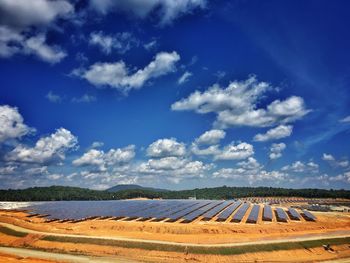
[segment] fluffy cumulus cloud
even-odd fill
[[[282,157],[282,153],[285,149],[286,148],[286,144],[282,143],[273,143],[270,148],[270,152],[269,157],[271,160],[277,159],[281,157]]]
[[[260,182],[269,181],[273,181],[274,183],[278,183],[284,180],[286,180],[287,176],[285,173],[278,171],[267,171],[262,168],[264,168],[257,160],[250,156],[246,161],[239,162],[235,168],[223,168],[213,173],[213,177],[216,178],[229,179],[233,179],[242,181],[246,181],[252,185],[260,181]]]
[[[62,60],[67,55],[64,51],[55,45],[51,46],[46,43],[45,29],[49,27],[55,20],[69,16],[73,12],[74,8],[68,1],[62,0],[48,1],[50,0],[37,0],[33,1],[19,0],[15,1],[7,0],[0,0],[0,57],[10,57],[15,54],[32,54],[44,61],[51,63],[56,63]],[[38,30],[42,33],[37,34]]]
[[[54,64],[60,62],[67,55],[66,52],[57,46],[53,45],[54,46],[49,46],[46,42],[46,36],[42,34],[27,39],[25,42],[23,51],[26,53],[35,55],[40,59],[46,62]]]
[[[207,147],[203,148],[198,145],[199,144],[193,143],[191,147],[191,152],[196,155],[201,156],[210,156],[208,155],[214,156],[219,155],[221,152],[220,148],[219,150],[219,145],[211,145]]]
[[[33,131],[34,131],[34,129],[27,126],[24,122],[23,118],[16,107],[12,107],[7,105],[1,105],[0,108],[0,143],[1,143],[7,140],[12,139],[20,138],[25,135]]]
[[[254,146],[245,142],[242,142],[237,144],[237,145],[233,143],[224,147],[220,153],[214,156],[215,161],[216,160],[234,160],[245,159],[253,155],[254,153]]]
[[[340,181],[348,183],[350,183],[350,171],[346,172],[342,174],[336,175],[338,176],[329,177],[329,180],[332,182]]]
[[[123,61],[112,63],[103,63],[99,62],[90,66],[88,70],[76,70],[72,73],[76,74],[85,79],[92,84],[96,86],[107,86],[118,89],[123,92],[127,92],[132,89],[140,89],[145,83],[151,79],[159,77],[175,71],[176,69],[176,62],[180,60],[180,56],[175,52],[159,52],[149,64],[142,69],[140,69],[132,73]]]
[[[258,82],[255,76],[253,76],[244,81],[235,81],[230,83],[227,88],[222,88],[217,83],[204,92],[196,91],[188,96],[172,104],[171,108],[175,111],[187,111],[191,110],[201,114],[204,114],[213,112],[217,114],[217,118],[215,124],[217,127],[226,128],[232,126],[270,127],[279,124],[283,124],[290,123],[301,118],[309,112],[305,107],[304,100],[300,97],[292,96],[284,100],[276,100],[267,105],[265,109],[258,106],[261,99],[266,92],[273,89],[267,82]]]
[[[40,138],[36,143],[34,147],[29,147],[25,145],[21,145],[16,146],[13,150],[6,155],[5,158],[8,161],[30,163],[39,163],[37,164],[49,163],[58,160],[64,160],[66,151],[75,147],[77,143],[77,139],[70,131],[63,128],[60,128],[54,133],[49,136]]]
[[[195,139],[195,142],[198,144],[217,144],[220,140],[224,138],[226,134],[225,131],[216,129],[211,130],[207,131],[204,133],[199,137]]]
[[[106,14],[113,11],[116,12],[122,12],[126,13],[131,14],[135,17],[143,19],[147,17],[149,14],[154,13],[156,14],[160,21],[159,25],[164,25],[169,24],[178,17],[183,15],[189,13],[195,9],[203,9],[206,5],[206,0],[179,0],[175,1],[171,0],[150,0],[146,1],[142,0],[120,0],[116,1],[106,0],[90,0],[90,6],[98,12],[102,14]]]
[[[293,163],[294,164],[284,166],[281,170],[286,172],[303,173],[317,173],[319,170],[319,165],[311,161],[307,163],[304,163],[300,161],[297,161]]]
[[[186,147],[184,143],[177,142],[175,138],[167,138],[163,139],[160,139],[154,142],[148,146],[147,151],[147,155],[151,157],[164,157],[175,156],[179,157],[187,155],[186,154]]]
[[[97,166],[99,171],[106,171],[108,167],[116,165],[124,164],[130,162],[134,158],[135,154],[135,145],[130,145],[124,148],[110,149],[106,154],[103,150],[91,149],[85,153],[79,158],[73,161],[73,164],[77,166]]]
[[[325,153],[323,153],[322,160],[326,161],[327,162],[334,167],[346,168],[350,166],[350,162],[346,159],[337,160],[333,155]]]
[[[99,47],[104,54],[109,54],[114,50],[122,55],[133,47],[139,45],[139,41],[128,32],[124,32],[118,33],[114,35],[109,35],[102,32],[103,31],[100,31],[96,32],[92,32],[90,35],[89,44],[92,45]]]
[[[191,148],[191,152],[196,155],[201,156],[206,156],[210,155],[214,156],[218,155],[222,152],[221,151],[218,144],[226,135],[226,131],[216,129],[212,129],[212,130],[207,131],[197,138],[195,140],[192,144]]]
[[[175,183],[179,183],[182,179],[196,178],[200,178],[204,177],[206,172],[212,168],[212,164],[205,164],[200,161],[193,161],[185,158],[179,157],[172,156],[155,159],[150,159],[146,162],[141,163],[136,169],[136,172],[140,174],[162,176],[158,179],[165,179]]]
[[[291,125],[280,125],[276,127],[269,130],[264,134],[259,134],[255,135],[254,140],[255,141],[263,142],[266,141],[273,140],[277,140],[283,138],[288,137],[292,134],[293,126]]]

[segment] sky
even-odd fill
[[[350,189],[350,66],[349,1],[310,0],[306,1],[212,0],[70,0],[0,0],[0,189],[61,185],[106,189],[118,184],[133,184],[174,190],[222,186],[264,186],[296,188]]]

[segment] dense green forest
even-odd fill
[[[65,200],[113,200],[135,198],[139,197],[171,199],[186,199],[195,196],[199,199],[229,199],[247,197],[297,197],[320,198],[345,198],[350,199],[350,191],[344,190],[304,189],[294,189],[263,187],[227,187],[227,186],[212,188],[207,188],[178,191],[168,191],[160,192],[141,189],[131,189],[114,192],[102,191],[73,187],[58,186],[53,186],[49,187],[36,187],[19,190],[0,190],[0,201],[42,201]]]

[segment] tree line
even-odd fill
[[[72,200],[115,200],[137,198],[141,197],[148,198],[177,199],[187,199],[194,196],[198,199],[211,199],[215,200],[240,198],[247,197],[293,197],[316,198],[343,198],[350,199],[350,191],[345,190],[305,189],[295,189],[264,187],[229,187],[225,186],[213,188],[205,188],[189,190],[175,191],[167,191],[161,192],[142,189],[138,189],[124,190],[116,192],[101,191],[75,187],[61,186],[52,186],[48,187],[36,187],[24,189],[16,189],[0,190],[0,201],[49,201]]]

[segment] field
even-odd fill
[[[29,217],[25,212],[2,210],[0,214],[0,244],[4,247],[26,248],[42,253],[66,253],[78,256],[85,256],[103,258],[104,262],[110,262],[131,260],[138,262],[219,262],[290,261],[292,257],[296,262],[331,260],[350,257],[350,214],[337,212],[314,212],[317,218],[316,222],[302,221],[290,221],[286,223],[277,222],[275,216],[272,222],[264,222],[260,219],[256,224],[245,224],[246,217],[241,223],[216,222],[215,220],[203,221],[199,218],[191,223],[171,222],[128,221],[111,219],[95,219],[78,222],[46,222],[44,218],[36,217]],[[0,249],[0,261],[6,262],[6,255]],[[331,249],[327,250],[322,246],[329,243]],[[41,260],[51,260],[46,256]]]

